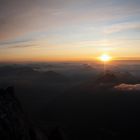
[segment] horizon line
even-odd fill
[[[56,63],[63,62],[61,63],[66,62],[64,63],[69,62],[74,62],[72,63],[77,62],[100,62],[100,61],[96,59],[90,60],[92,59],[86,59],[84,60],[22,60],[14,61],[16,60],[11,61],[13,60],[9,61],[11,60],[7,61],[9,60],[5,61],[0,61],[0,63]],[[128,58],[130,59],[127,58],[123,59],[120,58],[116,59],[112,59],[111,62],[115,61],[113,62],[122,61],[140,61],[140,57],[139,59],[134,58],[132,59]]]

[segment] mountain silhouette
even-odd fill
[[[48,81],[55,81],[53,82],[61,81],[62,82],[68,80],[65,76],[54,71],[50,70],[51,71],[47,71],[43,73],[42,74],[43,78],[47,80]]]
[[[116,74],[110,71],[106,71],[105,73],[98,77],[97,82],[100,83],[118,83],[119,80],[118,77],[115,75]]]
[[[135,77],[130,73],[129,72],[125,72],[115,71],[108,70],[103,73],[98,76],[100,77],[98,77],[96,82],[99,83],[104,83],[105,84],[110,83],[114,84],[112,83],[137,83],[137,81]]]

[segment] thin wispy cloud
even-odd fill
[[[119,32],[131,30],[135,30],[140,31],[140,23],[121,23],[119,24],[115,24],[106,28],[104,31],[104,33],[109,34]]]
[[[77,24],[90,23],[95,24],[97,21],[97,23],[104,22],[110,22],[111,20],[115,20],[135,15],[139,15],[140,11],[138,7],[138,2],[134,0],[133,2],[129,1],[128,0],[126,4],[124,0],[117,3],[113,0],[112,1],[106,0],[87,0],[66,1],[60,0],[46,0],[48,1],[40,0],[34,0],[36,1],[30,0],[19,1],[17,0],[7,1],[1,0],[0,3],[0,7],[1,11],[0,16],[0,25],[1,31],[0,40],[3,40],[12,38],[16,38],[20,36],[26,35],[31,32],[37,31],[41,31],[59,28],[65,26],[69,26]]]
[[[21,48],[32,47],[36,47],[36,44],[21,44],[23,45],[19,44],[21,45],[8,46],[8,48]]]
[[[12,45],[22,43],[27,43],[32,41],[28,39],[19,40],[21,39],[18,40],[14,40],[4,41],[0,42],[0,46]]]

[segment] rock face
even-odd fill
[[[42,132],[40,128],[35,127],[27,118],[24,113],[20,104],[18,100],[15,96],[14,93],[14,88],[12,87],[10,87],[6,89],[0,89],[0,140],[54,140],[58,139],[62,140],[61,135],[58,131],[56,133],[55,131],[51,134],[49,136],[47,132]]]
[[[12,140],[10,139],[19,140],[30,140],[34,137],[35,140],[40,139],[36,137],[36,134],[33,134],[34,132],[30,124],[26,118],[24,113],[23,112],[22,108],[20,104],[16,98],[14,94],[14,89],[11,87],[10,87],[5,90],[6,89],[0,89],[0,139],[7,140]]]

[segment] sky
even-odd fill
[[[104,53],[111,55],[115,59],[140,59],[140,0],[0,0],[0,61],[56,61],[79,60],[93,60],[97,57]]]

